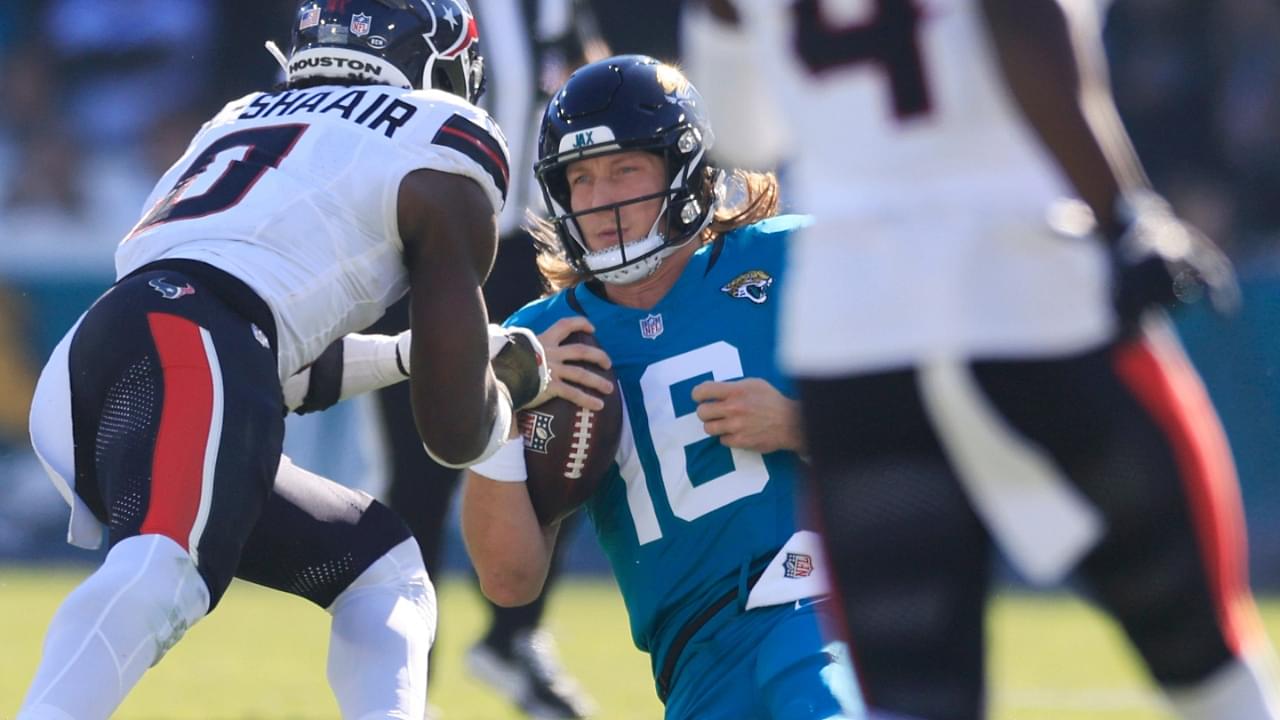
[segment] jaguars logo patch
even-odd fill
[[[720,289],[734,298],[746,299],[756,304],[762,304],[768,300],[768,291],[774,280],[769,274],[761,270],[752,270],[740,275]]]
[[[520,415],[522,437],[523,435],[524,449],[541,454],[547,454],[549,443],[555,436],[551,429],[553,416],[539,411],[530,411]]]

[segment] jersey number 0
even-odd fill
[[[293,148],[308,126],[304,124],[289,124],[241,130],[222,137],[199,154],[170,191],[156,204],[130,233],[130,238],[157,224],[178,220],[196,218],[223,211],[239,203],[269,169],[278,167],[281,161]],[[197,177],[207,172],[219,154],[240,147],[246,148],[241,159],[231,160],[222,173],[204,192],[189,197],[183,196]]]

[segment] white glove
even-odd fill
[[[550,370],[547,364],[545,350],[535,334],[526,328],[516,327],[505,327],[489,324],[489,352],[490,362],[498,381],[504,385],[512,402],[513,410],[517,411],[544,401],[550,382]]]

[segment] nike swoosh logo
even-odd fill
[[[819,596],[821,597],[808,598],[796,600],[794,608],[796,610],[800,610],[804,608],[824,602],[830,599],[830,596]]]

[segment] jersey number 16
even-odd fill
[[[639,382],[651,440],[659,465],[659,472],[669,507],[676,518],[688,522],[764,490],[770,478],[763,457],[759,453],[735,448],[721,447],[730,457],[732,468],[713,478],[692,479],[686,450],[691,446],[708,441],[718,443],[705,432],[702,422],[693,411],[678,415],[672,390],[678,386],[686,387],[687,381],[710,374],[715,381],[735,380],[744,376],[739,350],[727,342],[719,341],[652,364],[641,375]],[[641,545],[661,539],[663,535],[644,470],[636,453],[632,452],[619,468],[626,485],[627,502]],[[632,433],[629,424],[624,426],[624,432]],[[636,440],[633,434],[630,441],[633,446]]]

